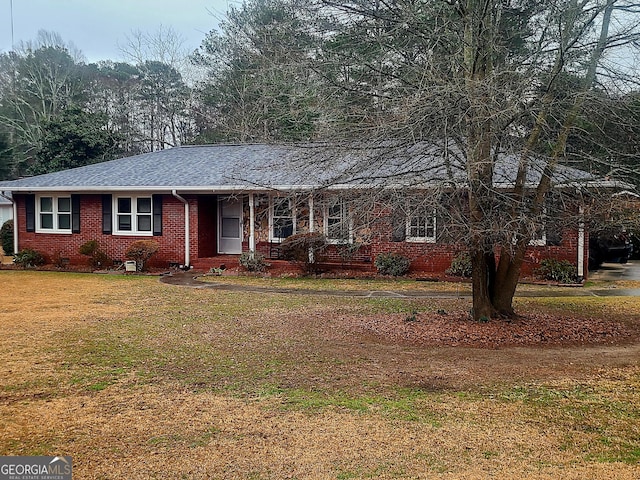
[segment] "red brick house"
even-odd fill
[[[439,275],[448,268],[456,254],[464,249],[464,243],[437,213],[418,199],[433,197],[433,187],[448,182],[450,192],[460,191],[465,169],[457,166],[457,173],[445,175],[452,166],[436,154],[423,151],[407,156],[372,155],[365,160],[369,167],[365,175],[354,168],[356,161],[352,152],[341,157],[339,151],[326,148],[262,145],[215,145],[211,146],[185,146],[8,182],[0,182],[0,193],[12,193],[17,251],[30,247],[50,257],[64,257],[72,263],[86,263],[88,259],[79,253],[80,244],[96,239],[109,258],[125,261],[125,251],[134,240],[154,238],[161,248],[153,260],[156,265],[167,267],[171,264],[206,267],[208,259],[221,255],[238,255],[244,251],[260,251],[268,258],[278,257],[278,243],[294,233],[323,232],[331,245],[328,255],[330,261],[367,268],[381,252],[395,252],[410,257],[412,271]],[[581,226],[553,236],[543,232],[532,242],[523,273],[529,274],[545,256],[568,260],[575,265],[578,276],[586,277],[588,253],[588,232]],[[569,188],[598,181],[588,173],[565,167],[553,181],[557,188]],[[497,170],[495,183],[507,189],[514,170],[512,158],[505,157]],[[379,199],[401,195],[401,208],[393,208]]]

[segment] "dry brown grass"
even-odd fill
[[[75,478],[161,478],[282,479],[420,478],[633,479],[640,477],[640,398],[640,369],[638,345],[556,348],[509,348],[489,350],[414,346],[353,333],[348,319],[410,312],[415,308],[467,308],[457,300],[428,300],[346,299],[182,289],[160,284],[155,278],[6,271],[0,273],[5,299],[0,317],[0,455],[57,454],[73,455]],[[621,308],[613,299],[526,299],[520,308],[575,312],[587,308],[601,319],[629,317],[632,324],[640,317],[640,302],[627,299]]]

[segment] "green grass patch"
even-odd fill
[[[328,409],[346,410],[360,414],[367,414],[378,415],[388,419],[425,423],[437,428],[442,426],[442,416],[429,409],[428,404],[434,396],[420,391],[399,389],[394,396],[370,395],[360,395],[342,391],[309,390],[297,389],[286,389],[273,386],[260,392],[262,396],[274,396],[278,398],[282,409],[302,411],[309,413],[314,413]]]
[[[266,288],[282,288],[298,290],[339,291],[439,291],[447,292],[470,291],[470,284],[453,282],[421,282],[408,278],[383,279],[379,278],[361,279],[340,279],[305,277],[276,277],[232,276],[211,276],[205,275],[197,278],[201,281],[229,285],[252,286]]]
[[[633,443],[621,442],[614,444],[610,442],[604,442],[606,445],[606,451],[602,453],[587,455],[586,459],[589,461],[595,461],[601,463],[615,463],[619,462],[631,465],[636,465],[640,464],[640,444],[637,442]]]
[[[485,397],[505,402],[521,404],[520,412],[523,418],[531,422],[547,423],[550,428],[564,431],[565,439],[561,449],[568,450],[579,450],[585,453],[585,460],[607,463],[618,462],[633,464],[638,463],[640,451],[640,442],[634,425],[640,424],[640,406],[636,393],[640,384],[637,377],[605,385],[587,385],[577,384],[560,387],[539,385],[516,386]],[[476,395],[464,397],[472,399]]]

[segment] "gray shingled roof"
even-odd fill
[[[260,144],[243,145],[223,145],[185,146],[123,158],[73,169],[6,182],[0,182],[0,191],[100,191],[171,190],[199,192],[271,189],[309,189],[330,186],[340,188],[388,185],[418,187],[445,181],[464,184],[466,177],[462,162],[453,154],[446,158],[434,146],[416,145],[406,148],[340,149],[323,145],[283,146]],[[568,167],[560,167],[552,180],[556,184],[595,182],[597,179],[587,172]],[[516,157],[504,155],[496,165],[494,182],[506,186],[512,183],[515,176]],[[539,181],[544,161],[534,161],[527,180],[534,185]]]

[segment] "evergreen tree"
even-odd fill
[[[46,122],[42,127],[44,132],[40,147],[35,154],[36,161],[30,168],[29,172],[34,175],[78,167],[111,159],[114,155],[119,139],[105,128],[107,121],[106,115],[86,112],[77,107],[68,107],[61,115]]]
[[[269,141],[280,140],[295,141],[313,138],[318,128],[317,124],[320,114],[319,99],[317,93],[317,78],[309,68],[307,60],[313,42],[300,11],[292,2],[285,0],[253,0],[238,7],[231,7],[224,22],[220,26],[220,32],[211,31],[194,57],[196,63],[208,69],[209,80],[200,87],[201,111],[199,122],[201,131],[200,141]]]

